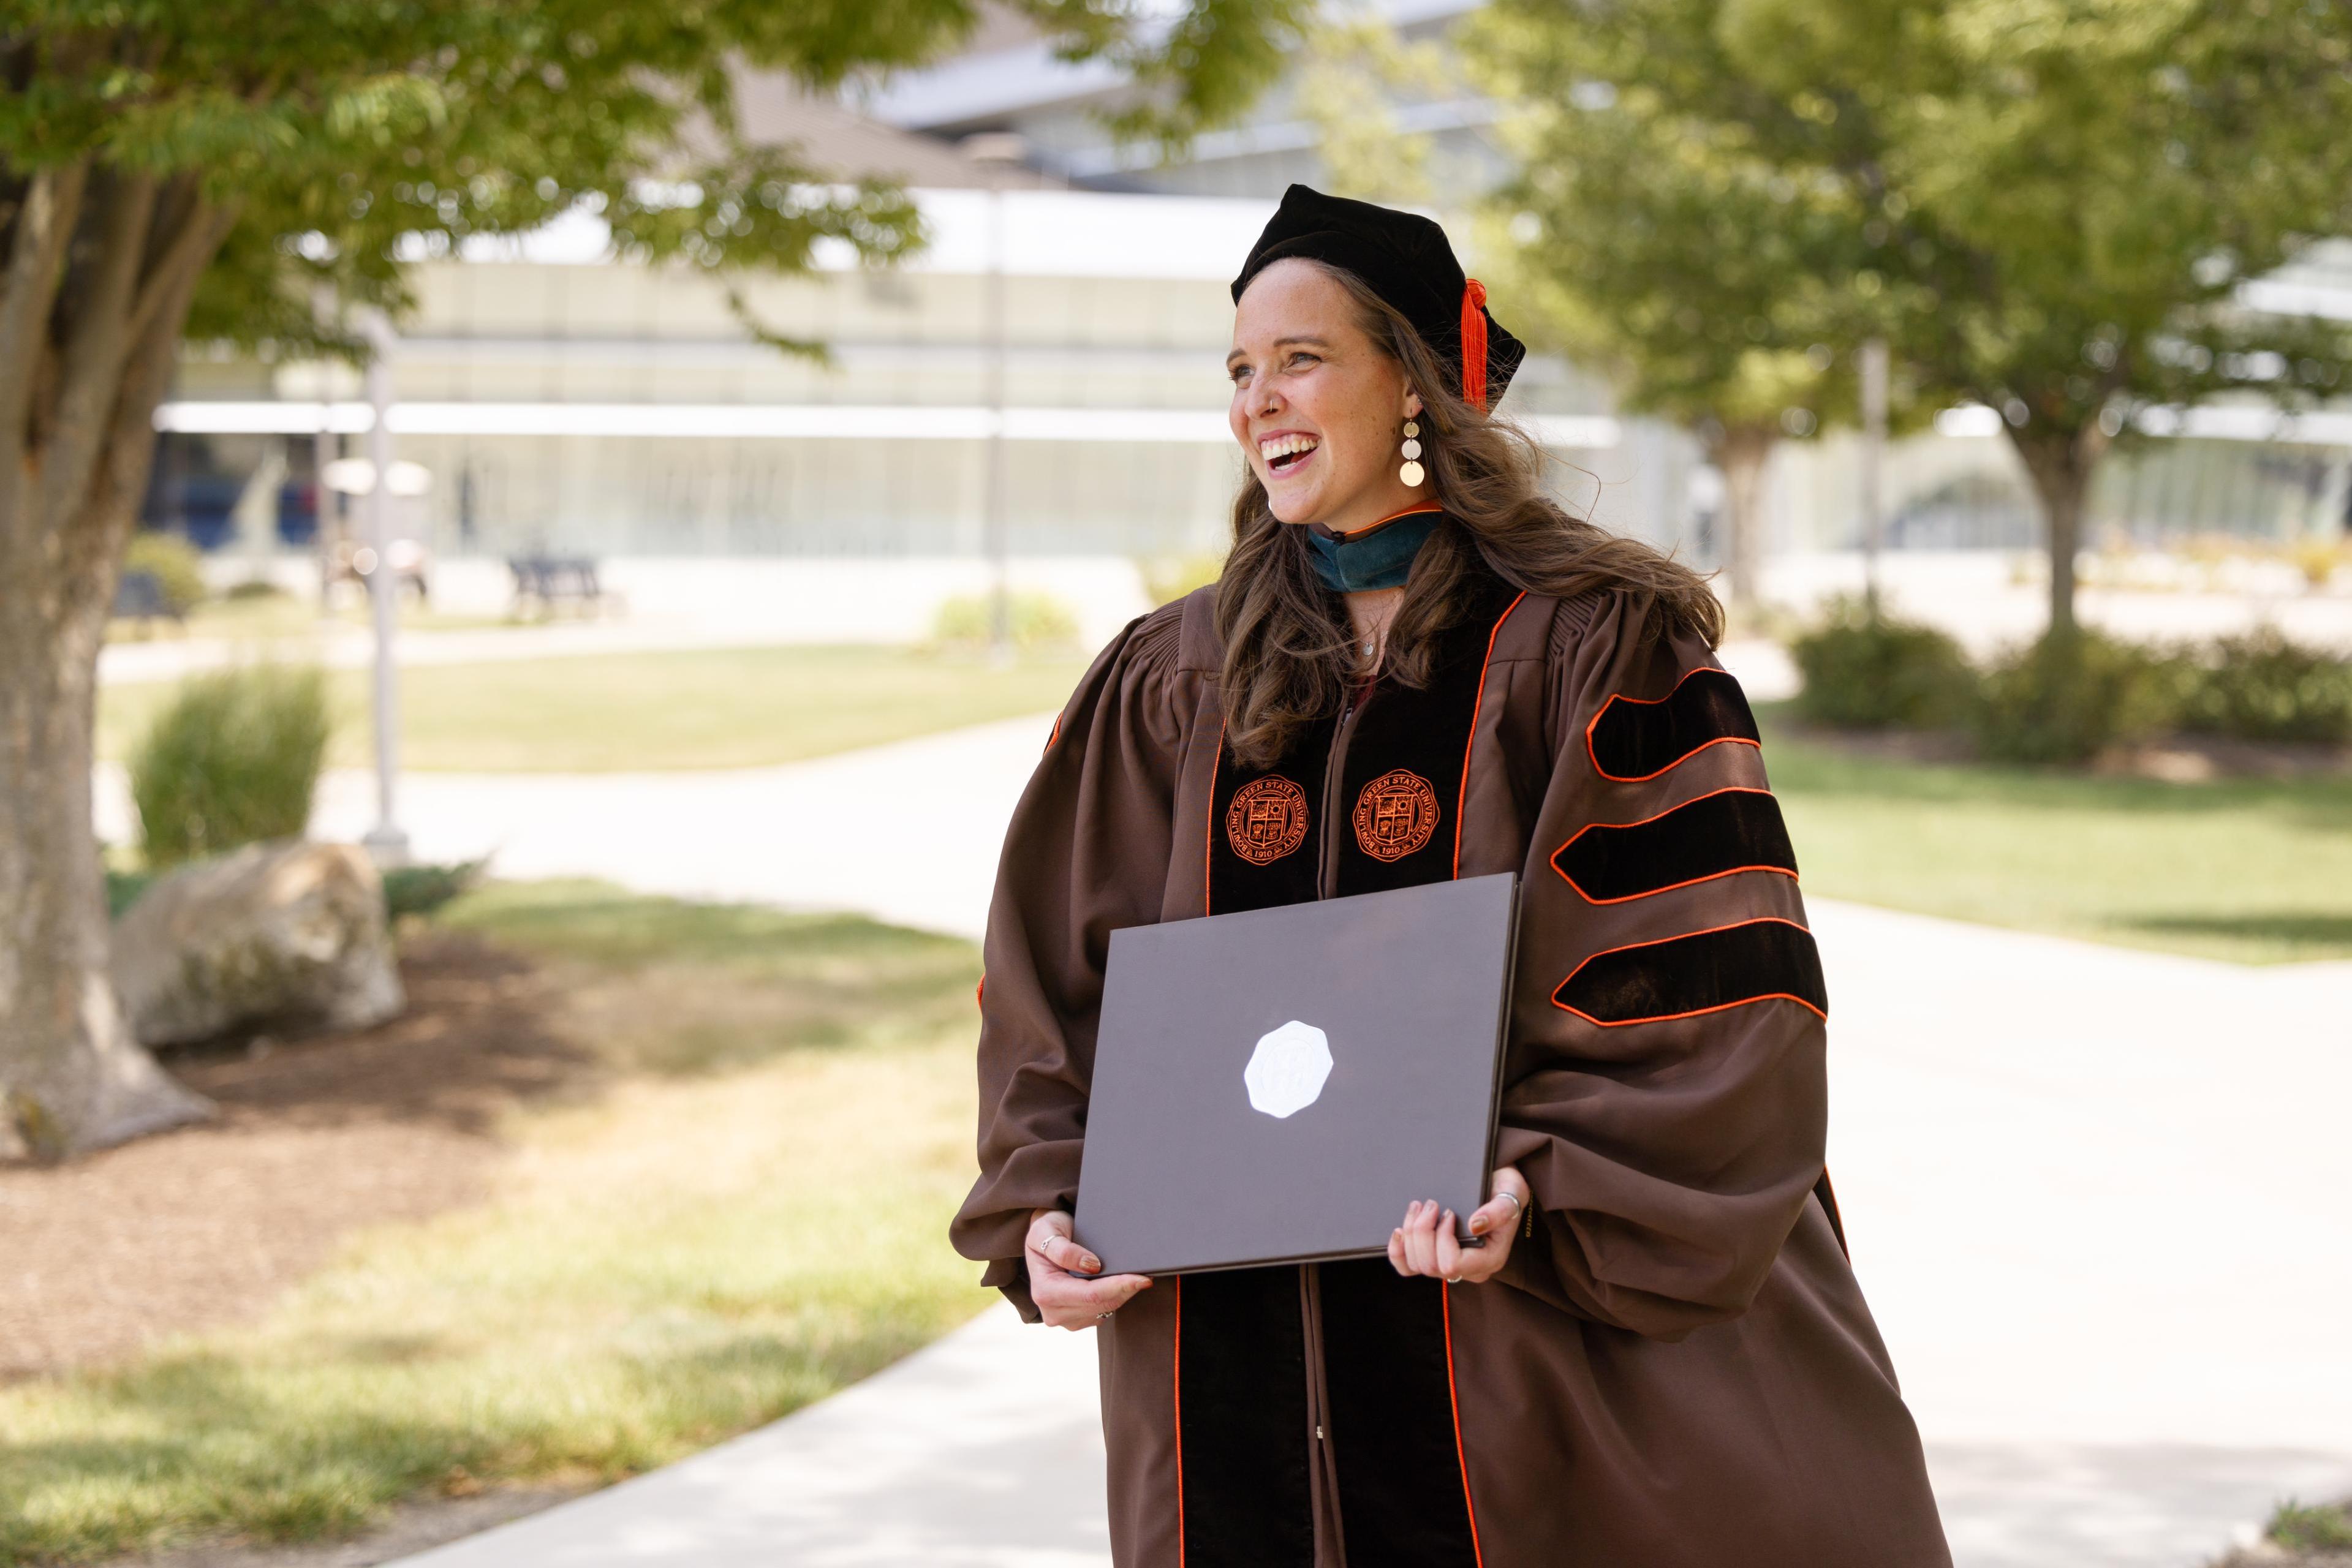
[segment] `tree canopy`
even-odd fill
[[[1711,386],[1742,335],[1764,349],[1794,349],[1813,333],[1889,337],[1900,376],[1927,399],[1979,401],[2000,410],[2043,505],[2053,555],[2051,624],[2070,631],[2082,504],[2095,465],[2145,408],[2239,393],[2287,404],[2326,395],[2352,366],[2341,325],[2247,311],[2235,291],[2352,221],[2352,145],[2334,131],[2352,107],[2352,11],[2301,0],[1496,0],[1481,41],[1496,69],[1560,104],[1532,147],[1521,196],[1544,222],[1543,244],[1571,258],[1553,268],[1641,369],[1635,396],[1665,412]]]
[[[322,287],[343,304],[402,308],[405,266],[481,235],[519,233],[574,209],[601,214],[621,256],[732,272],[805,270],[826,241],[886,262],[919,242],[918,215],[904,193],[815,166],[798,148],[755,144],[738,132],[734,85],[743,68],[783,70],[814,90],[935,58],[971,35],[979,0],[0,0],[0,1150],[60,1154],[134,1135],[194,1111],[126,1036],[105,975],[106,925],[90,823],[89,758],[98,646],[153,449],[152,418],[189,332],[280,354],[363,350],[315,302]],[[1178,140],[1245,105],[1282,66],[1311,0],[1198,0],[1155,11],[1118,0],[1008,0],[1062,56],[1111,57],[1139,87],[1118,121],[1126,134]]]

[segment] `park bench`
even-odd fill
[[[508,563],[514,580],[514,612],[520,615],[527,607],[535,607],[542,614],[553,612],[560,605],[570,604],[590,613],[602,608],[606,599],[595,560],[583,557],[532,556],[509,558]]]

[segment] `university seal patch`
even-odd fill
[[[1269,863],[1296,850],[1305,839],[1309,822],[1307,797],[1297,785],[1280,776],[1267,776],[1245,785],[1234,793],[1224,821],[1230,846],[1240,858],[1258,866]]]
[[[1360,792],[1351,818],[1356,838],[1364,852],[1381,862],[1393,862],[1423,847],[1436,827],[1440,808],[1430,782],[1407,769],[1396,769],[1369,782]]]

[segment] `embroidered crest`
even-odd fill
[[[1379,861],[1393,862],[1422,848],[1428,841],[1437,823],[1440,808],[1430,782],[1407,769],[1396,769],[1369,782],[1360,792],[1351,819],[1360,848]]]
[[[1230,846],[1241,859],[1257,865],[1268,864],[1296,850],[1305,839],[1309,822],[1307,797],[1297,785],[1281,776],[1269,776],[1254,780],[1234,793],[1224,821]]]

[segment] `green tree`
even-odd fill
[[[1648,78],[1656,70],[1679,85],[1687,75],[1648,56],[1649,33],[1618,13],[1643,7],[1501,5],[1482,16],[1468,33],[1467,47],[1494,91],[1517,107],[1502,129],[1520,171],[1492,201],[1513,241],[1507,253],[1515,295],[1536,304],[1536,329],[1567,354],[1610,375],[1624,407],[1684,423],[1724,478],[1724,562],[1731,602],[1752,610],[1759,589],[1762,472],[1777,442],[1851,419],[1856,397],[1853,348],[1882,325],[1881,288],[1865,277],[1864,215],[1841,189],[1792,174],[1784,143],[1806,144],[1816,128],[1761,103],[1717,103],[1664,89]]]
[[[1433,137],[1402,128],[1397,111],[1401,102],[1442,99],[1461,88],[1448,51],[1435,40],[1406,41],[1387,18],[1373,14],[1329,14],[1299,52],[1297,99],[1301,115],[1313,129],[1324,170],[1321,184],[1333,194],[1393,205],[1429,205],[1438,196],[1430,169]]]
[[[2145,412],[2234,392],[2288,406],[2326,394],[2352,364],[2341,325],[2246,310],[2236,289],[2352,220],[2352,141],[2337,132],[2352,105],[2352,10],[2286,0],[1498,0],[1486,34],[1498,67],[1610,110],[1582,118],[1601,152],[1654,120],[1688,144],[1641,149],[1671,184],[1689,161],[1723,161],[1786,205],[1710,228],[1697,216],[1659,242],[1659,258],[1688,243],[1683,273],[1755,271],[1768,297],[1801,317],[1811,298],[1858,297],[1922,397],[1976,400],[1999,410],[2042,506],[2051,558],[2052,633],[2071,640],[2083,505],[2098,464]],[[1801,242],[1811,213],[1835,231],[1823,249]],[[1572,138],[1549,146],[1563,161],[1587,155]],[[1638,200],[1620,214],[1641,224]]]
[[[152,452],[152,420],[186,337],[357,354],[313,322],[315,290],[398,312],[405,304],[404,261],[583,207],[602,214],[621,256],[710,270],[803,270],[820,240],[847,241],[867,262],[888,262],[919,241],[915,212],[901,192],[842,181],[790,149],[750,144],[736,132],[732,75],[741,66],[788,70],[814,89],[934,57],[971,32],[980,0],[0,0],[0,1149],[56,1155],[117,1141],[201,1113],[127,1037],[106,977],[107,926],[90,815],[90,753],[98,647]],[[1145,20],[1120,0],[1015,0],[1067,56],[1115,58],[1139,85],[1121,122],[1129,132],[1177,139],[1239,110],[1269,80],[1296,38],[1307,0],[1200,0]]]

